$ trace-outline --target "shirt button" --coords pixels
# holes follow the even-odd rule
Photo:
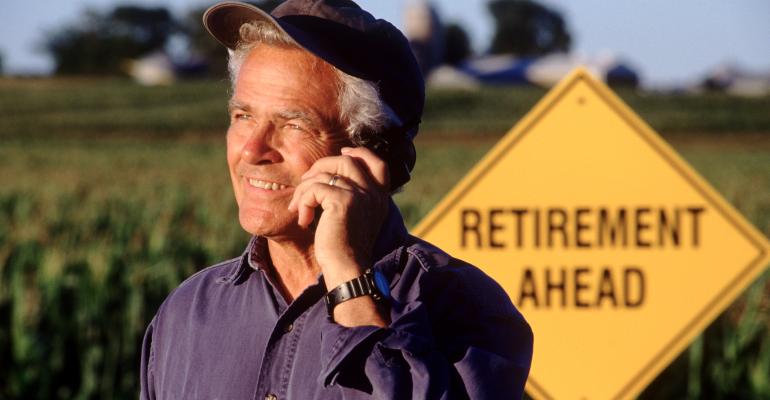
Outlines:
[[[275,394],[271,393],[270,393],[265,396],[265,400],[278,400],[278,398]]]
[[[292,325],[291,323],[285,326],[284,327],[284,333],[290,333],[293,329],[293,323]]]

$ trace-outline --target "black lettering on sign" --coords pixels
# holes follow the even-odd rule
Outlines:
[[[659,211],[659,221],[658,244],[659,248],[665,246],[666,237],[669,237],[671,242],[675,247],[679,247],[680,241],[680,213],[678,209],[673,213],[673,217],[667,213],[665,209],[661,208]]]
[[[612,306],[615,307],[617,306],[617,299],[615,291],[615,287],[610,268],[603,268],[601,276],[599,282],[595,306],[599,307],[602,306],[605,299],[610,301]]]
[[[500,224],[498,218],[503,212],[503,210],[495,208],[489,210],[489,221],[488,228],[489,246],[492,248],[500,248],[504,247],[504,243],[499,241],[499,239],[497,236],[497,232],[501,231],[505,226]]]
[[[638,308],[644,303],[645,297],[645,280],[643,272],[639,267],[626,267],[624,271],[624,305],[629,308]]]
[[[510,210],[511,214],[513,215],[516,227],[515,232],[515,236],[516,244],[518,248],[522,248],[524,243],[523,239],[524,237],[523,216],[528,210],[521,208],[515,208]]]
[[[590,287],[586,280],[587,279],[583,277],[587,274],[590,273],[590,269],[586,267],[579,267],[574,270],[574,306],[578,308],[585,308],[589,307],[589,303],[585,302],[583,298],[584,296],[582,293],[586,292]]]
[[[562,242],[561,246],[566,248],[568,245],[568,236],[566,227],[567,223],[567,211],[561,208],[552,208],[548,210],[548,246],[553,248],[554,242],[554,234],[557,232],[561,232]]]
[[[533,271],[530,267],[526,267],[522,278],[519,293],[517,304],[522,307],[525,306],[525,301],[529,299],[532,303],[532,307],[539,308],[539,304],[537,296],[537,291],[536,284]]]
[[[692,223],[692,247],[699,247],[699,223],[698,219],[701,213],[706,210],[702,207],[691,207],[686,210],[692,215],[693,222]]]
[[[619,209],[616,214],[616,218],[612,219],[609,212],[606,208],[600,208],[598,218],[597,241],[598,247],[604,247],[606,238],[608,242],[607,247],[620,247],[616,241],[616,240],[620,240],[622,247],[627,247],[626,210],[623,208]],[[618,239],[618,235],[622,237],[622,239]]]
[[[560,292],[561,306],[564,307],[567,305],[567,293],[566,295],[567,287],[566,288],[567,281],[566,270],[562,269],[558,270],[560,276],[558,280],[552,277],[553,270],[549,268],[545,272],[545,278],[546,282],[545,286],[546,298],[546,306],[550,308],[552,304],[551,299],[551,294],[555,291]]]
[[[652,210],[648,207],[641,207],[636,209],[635,215],[636,233],[636,246],[642,248],[650,247],[651,243],[648,239],[646,241],[643,237],[644,232],[650,229],[651,225],[645,218]]]
[[[478,248],[482,246],[482,242],[480,230],[481,218],[480,211],[473,209],[463,209],[461,213],[461,247],[467,247],[467,243],[466,239],[468,235],[475,233],[475,237],[476,247]]]
[[[591,243],[585,236],[585,232],[589,231],[591,225],[587,222],[585,217],[588,216],[591,210],[588,208],[577,208],[575,211],[575,245],[580,248],[590,247]]]
[[[701,219],[706,209],[701,206],[656,207],[650,206],[620,207],[580,207],[518,208],[496,207],[481,209],[470,208],[460,209],[460,241],[462,248],[473,247],[481,249],[501,249],[529,247],[535,249],[547,248],[552,249],[634,248],[638,249],[698,247],[700,243],[702,224]]]
[[[615,308],[639,308],[644,305],[646,294],[646,286],[645,275],[641,268],[634,266],[615,268],[608,266],[597,268],[582,266],[554,268],[549,266],[539,269],[527,266],[523,271],[516,303],[518,307],[524,308],[528,307],[550,309],[594,309],[610,307]],[[559,301],[554,300],[557,295]]]

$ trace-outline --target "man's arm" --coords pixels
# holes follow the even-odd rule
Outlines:
[[[489,399],[521,398],[531,362],[533,340],[531,330],[500,287],[476,268],[460,262],[450,265],[423,265],[424,261],[431,262],[430,255],[417,257],[411,254],[394,290],[391,325],[383,329],[368,327],[347,328],[331,323],[323,329],[322,354],[326,363],[322,376],[324,385],[336,385],[370,389],[375,398],[402,398],[425,399],[456,398]]]
[[[319,159],[303,176],[303,181],[295,190],[289,209],[298,212],[298,225],[308,228],[314,220],[317,207],[321,210],[316,227],[314,243],[314,256],[322,271],[327,290],[331,290],[346,282],[359,277],[372,265],[372,249],[387,213],[390,197],[387,165],[370,150],[363,147],[349,147],[341,149],[342,155]],[[388,316],[381,312],[370,297],[364,296],[341,303],[334,308],[334,319],[337,323],[347,327],[371,325],[382,327],[388,326]]]
[[[453,259],[427,243],[410,247],[405,266],[392,293],[390,313],[384,312],[367,296],[344,302],[334,309],[333,321],[323,327],[321,352],[324,365],[321,377],[323,385],[335,384],[372,392],[376,398],[502,398],[521,397],[531,361],[532,347],[531,330],[499,285],[474,267]],[[369,150],[359,147],[343,149],[342,156],[324,158],[317,161],[303,177],[303,181],[297,188],[289,208],[298,212],[300,226],[310,226],[318,206],[323,210],[316,226],[314,252],[329,290],[361,275],[366,268],[372,267],[372,248],[386,214],[389,199],[387,165]]]
[[[155,393],[154,382],[153,347],[152,345],[154,332],[157,316],[151,322],[146,330],[142,345],[140,372],[140,400],[153,400],[156,398]]]

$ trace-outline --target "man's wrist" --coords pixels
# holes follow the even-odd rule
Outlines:
[[[351,328],[361,326],[375,326],[383,328],[388,326],[390,323],[389,313],[383,303],[374,301],[370,296],[362,296],[345,302],[338,305],[333,312],[333,318],[329,318],[332,322],[345,327]]]
[[[324,282],[328,293],[330,291],[349,281],[357,278],[363,274],[366,270],[366,268],[361,267],[356,264],[350,264],[347,266],[339,266],[333,269],[329,268],[322,268],[322,273],[324,278]]]
[[[335,316],[339,314],[334,311],[339,307],[346,309],[351,309],[351,303],[344,307],[344,303],[353,302],[358,305],[359,311],[369,308],[370,312],[378,314],[378,320],[382,320],[379,314],[386,302],[390,296],[389,282],[379,270],[367,269],[364,273],[354,278],[344,282],[328,291],[325,297],[325,301],[329,318],[336,321]]]
[[[325,296],[325,301],[329,316],[332,317],[334,308],[338,305],[346,301],[354,299],[363,296],[371,296],[374,300],[379,301],[383,295],[378,289],[374,281],[374,276],[371,269],[367,269],[364,273],[352,279],[346,281],[330,289]]]

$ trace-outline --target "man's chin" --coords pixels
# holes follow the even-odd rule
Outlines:
[[[276,213],[258,209],[247,209],[241,208],[239,211],[239,221],[243,229],[247,232],[253,235],[266,237],[287,236],[299,233],[300,229],[296,222],[296,216],[290,215],[276,215]]]

